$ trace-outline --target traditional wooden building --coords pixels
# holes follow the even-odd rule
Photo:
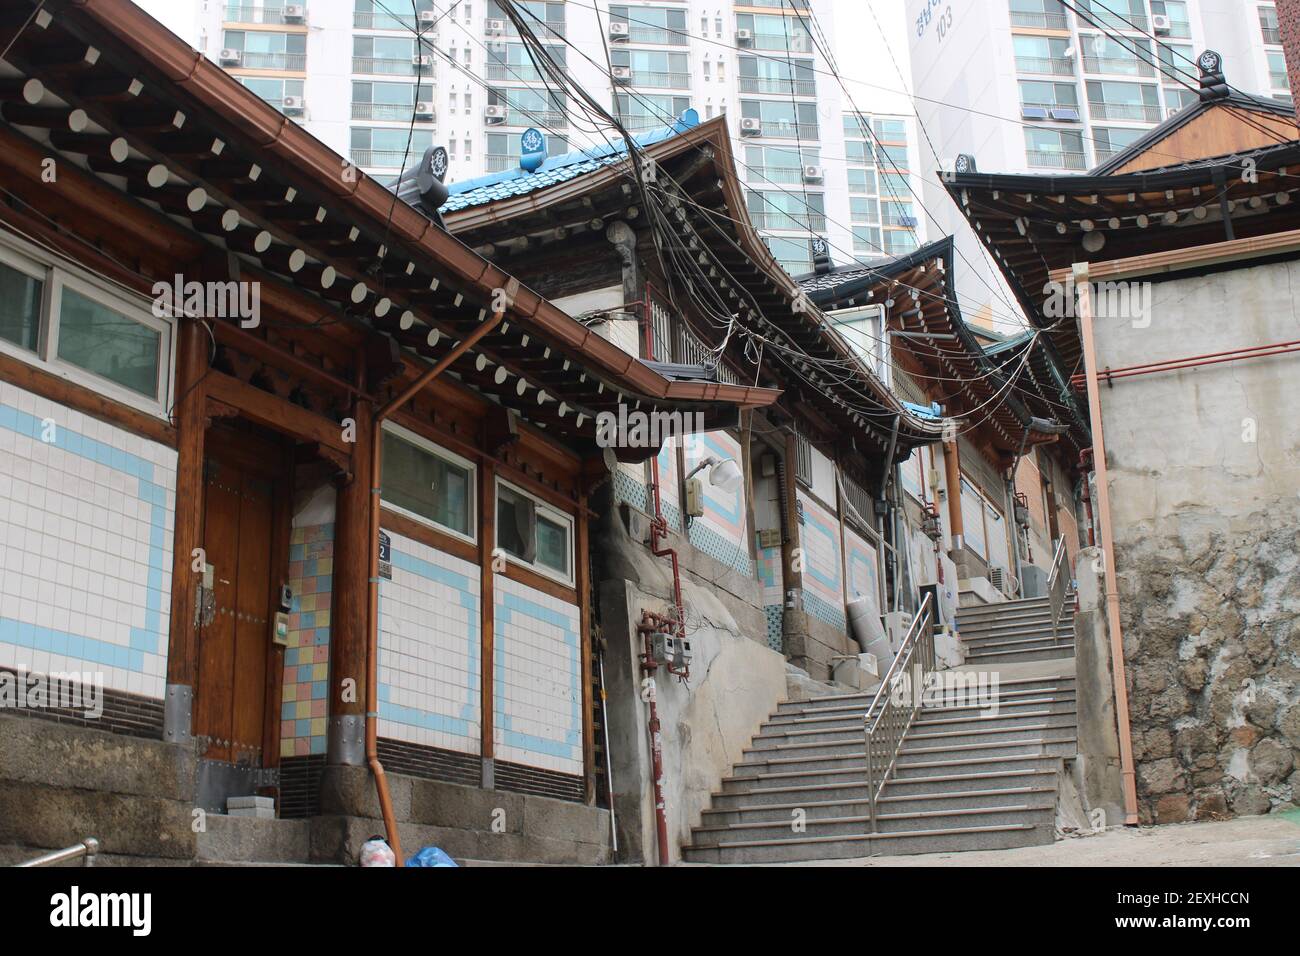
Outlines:
[[[436,218],[353,168],[126,0],[8,4],[0,14],[0,191],[0,665],[12,675],[64,672],[103,686],[100,714],[29,698],[19,717],[0,716],[0,744],[16,755],[54,731],[41,717],[57,717],[74,756],[97,746],[116,755],[70,780],[69,769],[0,759],[6,808],[25,790],[42,796],[42,810],[0,814],[0,844],[71,844],[99,819],[129,820],[102,837],[107,853],[182,860],[214,850],[191,825],[191,810],[224,813],[229,796],[271,795],[281,815],[312,820],[263,844],[302,858],[350,859],[382,814],[393,842],[443,844],[455,855],[593,861],[608,859],[608,819],[595,802],[590,493],[610,477],[596,422],[620,408],[698,417],[709,429],[771,404],[779,392],[765,386],[675,377],[627,353],[446,232]]]

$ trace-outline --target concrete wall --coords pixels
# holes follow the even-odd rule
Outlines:
[[[1300,420],[1291,412],[1300,364],[1293,354],[1125,379],[1100,389],[1140,805],[1143,819],[1170,821],[1226,814],[1260,813],[1291,806],[1300,788],[1300,601]],[[1300,323],[1293,292],[1300,282],[1300,265],[1290,261],[1156,283],[1149,319],[1098,319],[1097,366],[1116,367],[1294,339]]]
[[[719,781],[740,758],[755,732],[785,694],[785,659],[767,646],[760,583],[691,548],[682,548],[683,564],[682,587],[693,657],[689,684],[681,683],[662,668],[654,675],[663,751],[666,808],[671,860],[676,861]],[[608,720],[621,862],[655,861],[657,851],[647,704],[639,661],[641,646],[635,627],[643,609],[665,614],[671,605],[671,572],[668,560],[653,558],[641,543],[641,522],[627,508],[614,512],[602,527],[597,544],[605,574],[600,591],[601,622],[605,641]]]

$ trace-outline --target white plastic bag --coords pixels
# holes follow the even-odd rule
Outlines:
[[[362,845],[360,853],[360,867],[396,867],[395,854],[387,842],[381,837],[373,836]]]

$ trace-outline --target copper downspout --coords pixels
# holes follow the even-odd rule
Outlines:
[[[1093,317],[1088,263],[1074,264],[1073,274],[1078,294],[1078,317],[1087,378],[1090,421],[1093,440],[1093,463],[1096,476],[1097,515],[1100,520],[1106,587],[1107,615],[1111,648],[1112,671],[1115,688],[1116,716],[1126,817],[1126,824],[1137,825],[1138,819],[1135,772],[1131,737],[1130,718],[1114,553],[1113,530],[1107,479],[1106,455],[1100,406],[1097,365],[1093,333]]]
[[[379,580],[378,553],[382,481],[382,422],[402,406],[501,323],[505,313],[497,311],[405,389],[375,412],[372,425],[371,444],[371,468],[372,486],[370,494],[367,620],[366,759],[373,774],[388,841],[400,867],[403,858],[398,830],[385,773],[377,755],[377,669],[379,626],[378,614]]]

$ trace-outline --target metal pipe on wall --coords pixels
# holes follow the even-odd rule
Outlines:
[[[1097,481],[1097,504],[1101,525],[1108,619],[1123,789],[1127,824],[1138,824],[1135,770],[1131,736],[1130,717],[1117,584],[1102,416],[1100,404],[1089,269],[1087,262],[1074,264],[1073,273],[1078,295],[1078,315],[1087,379],[1090,423],[1093,439],[1093,458]]]

